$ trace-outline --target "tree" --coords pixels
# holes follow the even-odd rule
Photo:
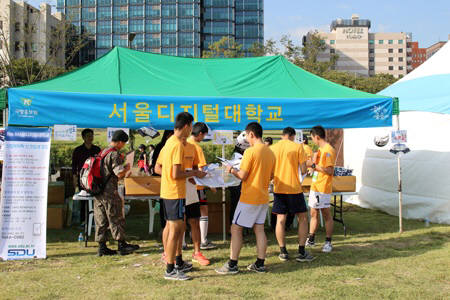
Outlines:
[[[318,58],[319,54],[327,50],[327,47],[317,31],[309,32],[302,49],[301,50],[303,56],[303,60],[296,64],[306,70],[310,72],[320,76],[326,71],[334,67],[338,59],[338,55],[332,54],[329,61],[319,61]]]
[[[281,54],[277,46],[277,42],[273,39],[269,39],[263,44],[257,42],[252,45],[249,49],[249,52],[253,55],[251,56],[255,57],[270,55],[277,55]]]
[[[0,53],[0,86],[7,86],[12,87],[31,83],[51,78],[60,74],[71,67],[73,59],[86,44],[87,40],[85,34],[79,33],[69,19],[60,14],[53,15],[59,20],[52,26],[47,26],[49,30],[41,28],[41,17],[39,13],[29,13],[24,24],[22,19],[16,19],[15,14],[9,14],[9,9],[5,9],[0,12],[0,20],[5,24],[21,25],[16,27],[13,33],[9,31],[9,26],[2,26],[0,29],[0,43],[2,46]],[[9,46],[10,36],[17,35],[16,32],[20,32],[20,40],[14,39],[16,45],[10,45]],[[20,52],[19,56],[15,55]],[[14,46],[14,50],[10,47]]]
[[[235,42],[234,38],[224,36],[220,40],[209,45],[208,50],[203,51],[202,58],[237,58],[244,57],[244,52],[241,45]]]
[[[375,76],[369,77],[364,76],[360,75],[352,74],[345,72],[341,72],[330,70],[322,73],[321,77],[341,85],[347,86],[347,87],[363,91],[370,93],[377,93],[397,81],[398,79],[393,76],[389,74],[376,74]]]

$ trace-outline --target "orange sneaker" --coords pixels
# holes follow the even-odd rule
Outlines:
[[[206,266],[210,264],[210,261],[206,258],[205,258],[201,252],[196,253],[198,254],[193,254],[192,257],[192,261],[198,263],[203,266]]]

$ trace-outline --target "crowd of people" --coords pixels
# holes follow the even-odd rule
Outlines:
[[[332,180],[336,155],[332,146],[326,142],[326,134],[324,128],[318,126],[311,128],[311,137],[314,144],[318,146],[318,151],[313,153],[305,136],[303,145],[295,142],[296,131],[288,126],[283,131],[281,141],[274,144],[271,138],[263,138],[263,129],[259,123],[251,122],[246,126],[242,140],[237,143],[235,151],[243,155],[239,170],[225,165],[227,172],[240,179],[241,185],[230,188],[232,218],[230,256],[228,261],[221,267],[214,270],[220,274],[234,274],[239,272],[238,261],[243,241],[244,228],[253,229],[256,237],[256,260],[246,268],[257,273],[266,272],[265,264],[267,241],[264,226],[269,206],[269,186],[272,181],[274,199],[272,213],[276,219],[275,234],[280,249],[279,258],[283,262],[290,259],[285,237],[286,223],[294,217],[298,219],[298,252],[294,260],[301,262],[309,262],[315,259],[305,248],[315,246],[315,234],[318,224],[319,210],[324,217],[326,230],[326,239],[322,249],[323,253],[332,251],[333,220],[330,211]],[[185,273],[192,270],[193,265],[183,259],[182,253],[187,223],[190,227],[194,249],[192,261],[204,266],[209,265],[210,261],[200,251],[217,247],[207,239],[208,223],[208,208],[204,187],[196,186],[193,177],[202,178],[208,174],[202,170],[206,165],[204,154],[199,144],[209,131],[205,123],[199,122],[193,125],[194,118],[187,111],[176,115],[174,130],[165,130],[161,141],[149,156],[143,144],[139,148],[140,152],[138,165],[142,172],[161,175],[160,201],[163,250],[162,259],[166,265],[164,278],[170,280],[187,280],[192,279]],[[117,252],[106,247],[106,233],[109,228],[114,239],[118,241],[118,252],[123,255],[131,253],[140,247],[125,242],[125,221],[120,205],[121,201],[117,191],[118,180],[128,172],[130,166],[123,166],[124,161],[119,152],[128,140],[127,134],[121,130],[117,130],[112,137],[111,148],[102,151],[107,151],[102,167],[106,180],[106,187],[101,195],[95,196],[94,207],[94,215],[96,224],[95,239],[99,244],[98,256],[113,255]],[[92,147],[91,131],[83,131],[83,138],[85,142],[78,151],[84,155],[101,151]],[[302,174],[310,173],[313,177],[307,205],[301,185]],[[186,190],[194,185],[198,197],[187,196]],[[310,221],[308,225],[308,204],[310,212]],[[74,180],[77,173],[75,165]]]

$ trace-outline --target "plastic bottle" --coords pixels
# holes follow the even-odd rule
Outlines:
[[[84,240],[83,235],[83,234],[81,231],[78,237],[78,241],[80,246],[82,246],[83,241]]]

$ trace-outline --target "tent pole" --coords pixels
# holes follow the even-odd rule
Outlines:
[[[402,216],[402,188],[401,169],[401,158],[400,160],[401,153],[397,153],[397,159],[398,179],[398,191],[399,211],[399,233],[403,233]],[[400,125],[399,114],[397,114],[396,117],[396,130],[400,130]]]
[[[226,239],[226,211],[225,192],[225,186],[223,186],[222,189],[222,206],[223,232],[223,240],[225,243]],[[225,159],[225,144],[222,144],[222,159]],[[222,174],[224,180],[225,177],[225,172],[223,168],[222,169]]]

